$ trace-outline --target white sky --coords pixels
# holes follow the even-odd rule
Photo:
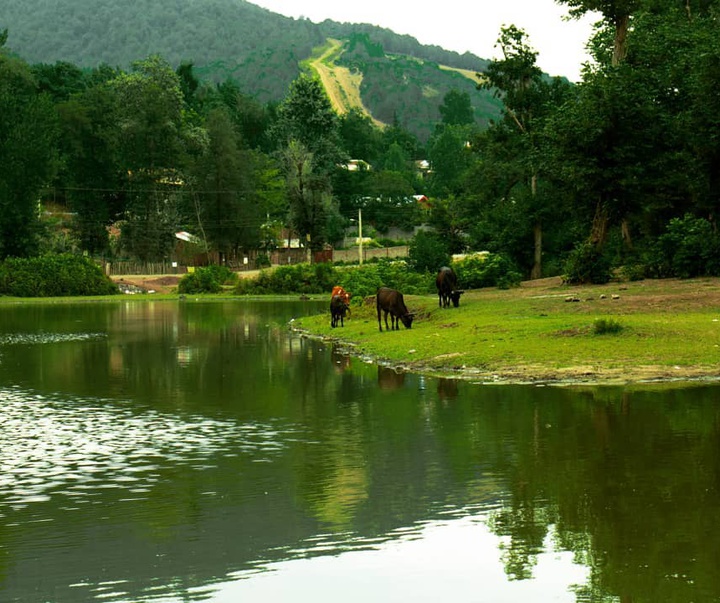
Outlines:
[[[428,0],[248,0],[254,4],[289,17],[305,17],[316,23],[328,19],[340,22],[375,24],[389,29],[399,34],[409,34],[423,44],[434,44],[446,49],[462,53],[468,51],[482,58],[493,59],[499,56],[495,45],[502,25],[514,25],[526,31],[528,44],[539,53],[537,62],[542,70],[553,76],[560,75],[579,82],[581,65],[589,59],[584,47],[590,36],[592,24],[597,20],[597,16],[587,16],[581,21],[563,19],[568,13],[567,5],[559,5],[553,0],[442,0],[432,2]]]

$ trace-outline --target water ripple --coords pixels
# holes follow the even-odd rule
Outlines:
[[[18,388],[0,390],[0,517],[9,509],[21,509],[32,503],[44,502],[58,492],[76,502],[89,500],[98,489],[117,488],[129,493],[145,493],[161,480],[161,471],[171,465],[199,470],[216,467],[218,457],[247,457],[250,461],[270,460],[283,450],[289,439],[299,437],[295,428],[265,423],[244,423],[201,416],[165,413],[150,409],[138,409],[115,401],[93,400],[67,400],[39,395]]]
[[[40,332],[38,333],[10,333],[0,334],[0,345],[26,345],[70,342],[89,341],[107,338],[107,333],[89,333],[85,332],[69,333],[56,333]]]

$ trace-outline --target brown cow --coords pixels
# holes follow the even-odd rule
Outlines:
[[[345,301],[344,297],[340,295],[334,295],[331,299],[330,305],[331,321],[331,327],[334,328],[339,324],[344,327],[344,318],[348,310],[348,305]]]
[[[379,328],[382,332],[381,315],[381,311],[384,312],[384,317],[386,330],[399,330],[399,323],[401,320],[405,327],[410,329],[413,321],[413,314],[409,312],[404,302],[403,295],[399,291],[385,287],[381,287],[377,290],[376,299],[376,305]],[[391,316],[391,327],[388,327],[387,317],[389,313]]]
[[[449,307],[451,300],[454,307],[458,307],[460,296],[465,291],[457,289],[457,277],[452,268],[444,266],[439,271],[436,278],[436,286],[438,290],[439,302],[439,307]]]
[[[350,301],[350,293],[345,290],[342,286],[334,286],[331,293],[331,298],[337,296],[341,296],[344,302],[349,305]]]

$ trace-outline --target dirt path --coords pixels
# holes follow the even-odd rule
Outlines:
[[[319,76],[334,109],[341,114],[347,113],[351,108],[358,108],[373,119],[374,123],[380,127],[385,127],[383,123],[373,118],[371,114],[363,104],[360,93],[360,88],[363,77],[361,73],[351,73],[348,68],[335,65],[334,62],[342,53],[343,42],[333,39],[328,39],[330,46],[318,57],[310,60],[309,65]]]

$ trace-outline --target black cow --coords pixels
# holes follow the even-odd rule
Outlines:
[[[444,266],[439,271],[436,278],[436,286],[438,290],[439,302],[439,307],[449,307],[451,300],[454,307],[458,307],[460,297],[464,290],[457,289],[457,277],[452,268]]]
[[[344,318],[348,310],[348,305],[342,295],[333,295],[330,303],[331,323],[331,327],[334,328],[339,324],[344,327]]]
[[[391,316],[391,325],[392,330],[399,330],[399,323],[401,320],[405,327],[410,329],[413,321],[413,314],[409,312],[404,302],[403,295],[399,291],[385,287],[381,287],[377,290],[376,299],[376,304],[379,329],[382,332],[381,315],[381,311],[384,312],[384,318],[387,331],[391,329],[388,326],[387,317],[389,313]]]

